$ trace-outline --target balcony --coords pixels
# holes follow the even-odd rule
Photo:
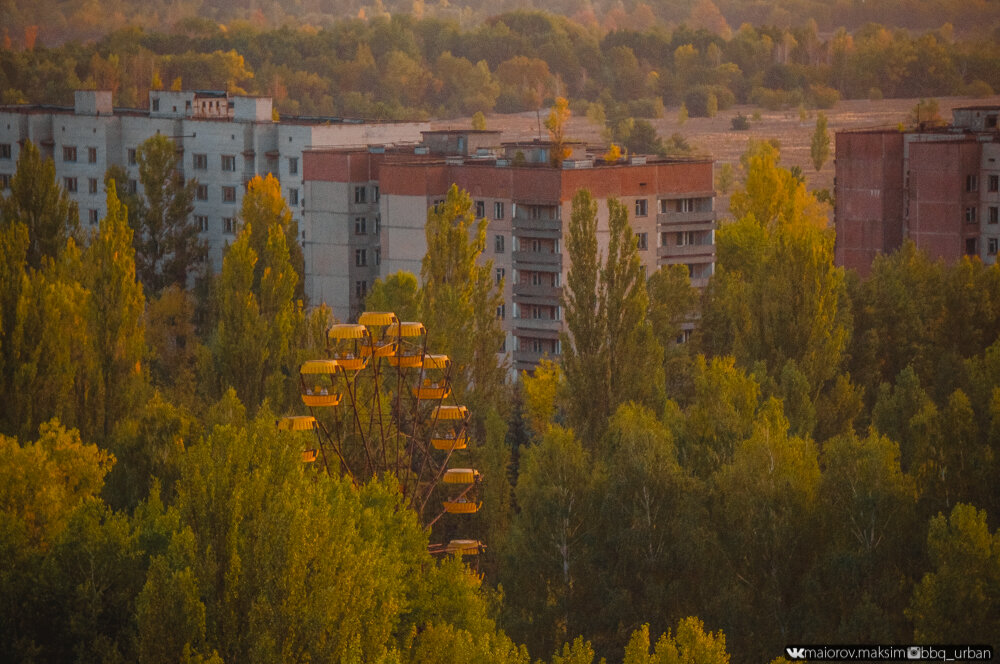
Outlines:
[[[562,254],[542,251],[537,252],[529,251],[514,251],[513,256],[514,266],[520,269],[525,269],[529,270],[536,269],[532,266],[538,266],[542,269],[549,268],[547,271],[560,271],[562,266]]]
[[[682,246],[672,245],[662,246],[658,248],[657,253],[658,258],[674,258],[694,256],[710,258],[714,259],[715,255],[715,246],[712,244],[691,244]]]
[[[513,287],[513,295],[518,296],[552,299],[557,302],[561,296],[561,287],[548,285],[516,284]]]
[[[533,219],[519,214],[512,219],[513,230],[536,231],[561,232],[562,228],[562,224],[561,220],[544,217],[535,218]]]
[[[542,359],[548,359],[554,361],[559,361],[559,355],[544,352],[522,351],[513,351],[513,357],[516,364],[515,368],[519,371],[526,370],[530,370],[537,366]]]
[[[715,212],[711,210],[704,211],[682,212],[669,212],[657,214],[657,225],[668,225],[672,227],[683,224],[696,224],[700,226],[715,221]],[[681,228],[677,228],[677,230],[686,230]]]
[[[562,321],[545,318],[517,318],[513,320],[513,326],[515,331],[534,332],[554,332],[559,333],[562,329]]]

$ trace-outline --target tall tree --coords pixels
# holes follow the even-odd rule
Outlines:
[[[597,249],[597,206],[589,192],[582,190],[575,195],[567,245],[571,264],[564,296],[568,334],[563,335],[563,361],[569,392],[574,395],[570,407],[571,422],[592,444],[604,429],[608,417],[618,404],[632,400],[655,407],[662,403],[664,387],[662,368],[662,350],[654,338],[652,327],[646,319],[648,300],[645,281],[635,239],[628,221],[627,208],[615,199],[609,199],[609,242],[607,257],[602,262]],[[642,381],[632,380],[631,365],[640,357],[648,361],[647,374]]]
[[[457,397],[484,414],[487,405],[503,403],[501,397],[505,382],[505,366],[496,359],[505,338],[496,312],[503,302],[502,287],[495,284],[492,259],[479,264],[485,247],[487,224],[485,219],[476,220],[471,197],[453,184],[443,203],[428,210],[426,229],[427,252],[422,262],[421,275],[423,283],[421,303],[422,319],[428,329],[430,347],[451,357],[453,365],[453,383]]]
[[[850,316],[847,304],[843,270],[833,265],[833,233],[828,229],[824,208],[789,171],[777,165],[777,151],[765,145],[750,156],[745,189],[732,194],[731,211],[736,220],[717,231],[718,270],[709,287],[701,334],[707,350],[719,354],[732,354],[744,368],[763,361],[768,375],[777,382],[787,361],[792,359],[808,381],[810,398],[815,400],[826,384],[835,376],[848,342]]]
[[[207,255],[207,246],[199,237],[199,230],[191,216],[197,181],[192,179],[185,182],[178,168],[180,157],[173,141],[160,133],[144,141],[137,150],[140,181],[143,187],[144,199],[140,201],[140,209],[132,216],[139,221],[134,229],[136,253],[137,273],[147,293],[158,293],[168,285],[186,286],[190,275],[196,274],[203,268]]]
[[[291,268],[298,279],[294,282],[294,298],[301,300],[304,296],[304,258],[299,238],[298,222],[293,218],[292,213],[281,193],[280,182],[270,173],[265,176],[256,176],[247,184],[247,191],[243,199],[240,215],[241,222],[251,229],[250,246],[259,256],[262,256],[269,241],[272,227],[278,227],[284,236]],[[253,281],[255,291],[259,289],[265,273],[269,266],[263,263],[256,266]]]
[[[94,351],[95,369],[94,397],[97,432],[107,438],[114,425],[128,414],[141,398],[140,391],[144,381],[141,363],[145,352],[144,312],[145,302],[141,285],[136,281],[135,253],[132,243],[132,231],[128,226],[126,210],[117,197],[113,181],[107,191],[107,212],[83,257],[83,269],[89,291],[88,327]]]
[[[292,267],[283,229],[275,223],[268,230],[267,243],[260,255],[250,246],[254,230],[250,224],[245,224],[224,257],[218,285],[218,321],[211,347],[215,366],[216,394],[232,386],[243,402],[254,411],[268,395],[278,406],[289,402],[290,344],[295,330],[302,317],[301,309],[294,304],[293,297],[298,276]],[[260,283],[255,283],[255,274],[261,274]]]
[[[826,115],[822,112],[818,113],[814,132],[811,138],[810,153],[812,162],[817,172],[821,169],[828,159],[830,154],[830,138],[827,129],[827,120]]]
[[[605,312],[599,306],[599,284],[601,264],[597,240],[597,204],[588,190],[580,190],[574,195],[566,242],[570,265],[562,297],[565,312],[566,332],[561,333],[562,363],[569,391],[573,395],[568,404],[570,420],[579,431],[599,431],[601,420],[607,416],[607,360],[604,350]]]
[[[40,270],[43,256],[56,257],[64,248],[68,239],[77,235],[79,231],[78,205],[72,201],[56,180],[55,165],[51,159],[43,160],[36,146],[30,141],[26,141],[18,158],[17,169],[10,183],[10,193],[0,202],[3,224],[22,223],[27,227],[29,242],[27,253],[27,262],[30,267]]]

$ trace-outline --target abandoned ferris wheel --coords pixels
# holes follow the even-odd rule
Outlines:
[[[299,370],[301,399],[311,414],[280,418],[277,423],[279,430],[313,432],[316,439],[302,453],[303,463],[319,463],[327,474],[340,471],[356,484],[391,473],[397,480],[404,499],[428,528],[447,515],[468,515],[478,512],[482,504],[476,499],[482,476],[475,468],[455,466],[468,450],[470,415],[466,407],[455,403],[452,387],[452,363],[446,355],[427,354],[427,331],[422,323],[401,321],[390,312],[363,312],[355,324],[335,324],[327,330],[326,358],[305,361]],[[486,547],[478,540],[454,539],[428,547],[432,553],[450,553],[463,556],[479,554]]]

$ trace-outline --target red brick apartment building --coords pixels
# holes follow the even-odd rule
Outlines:
[[[577,144],[560,168],[549,166],[550,143],[542,141],[500,143],[500,132],[463,130],[426,131],[421,146],[307,151],[303,157],[304,177],[307,275],[313,275],[306,289],[333,306],[337,316],[345,319],[357,314],[373,279],[403,270],[419,275],[426,246],[424,231],[427,208],[442,200],[453,183],[471,194],[477,216],[489,220],[485,260],[492,259],[498,281],[504,281],[504,304],[498,311],[506,333],[506,350],[513,353],[516,370],[532,368],[543,356],[560,354],[559,335],[563,325],[560,297],[569,265],[563,250],[563,235],[570,216],[572,198],[579,189],[588,188],[598,201],[598,246],[605,251],[608,243],[608,198],[616,198],[626,204],[647,274],[666,264],[687,264],[694,284],[703,287],[714,268],[713,164],[710,159],[665,159],[634,157],[626,163],[607,164],[587,154],[585,147]]]
[[[876,255],[894,251],[907,237],[932,257],[953,261],[964,255],[979,256],[985,263],[995,264],[1000,243],[1000,135],[998,131],[999,106],[975,106],[954,109],[952,125],[932,128],[879,129],[838,132],[836,137],[835,220],[837,234],[835,262],[867,275]]]

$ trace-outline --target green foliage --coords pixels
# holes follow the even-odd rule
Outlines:
[[[485,248],[487,219],[476,220],[471,198],[454,184],[450,189],[444,203],[428,210],[426,227],[427,251],[422,263],[421,275],[423,283],[421,293],[422,321],[433,334],[431,344],[435,351],[449,355],[455,367],[461,368],[452,375],[452,385],[459,401],[468,405],[473,412],[483,413],[489,404],[500,404],[505,382],[505,368],[496,357],[504,338],[496,312],[503,300],[502,287],[498,288],[494,281],[492,260],[477,264]]]
[[[185,288],[191,275],[198,275],[203,270],[207,255],[207,246],[199,237],[199,231],[191,216],[198,181],[191,179],[185,183],[178,167],[181,158],[173,141],[158,133],[139,145],[136,156],[139,167],[139,179],[143,187],[144,198],[136,201],[138,207],[128,216],[139,221],[133,228],[136,253],[136,270],[140,281],[148,294],[158,293],[170,284]]]
[[[646,319],[649,302],[635,240],[628,221],[627,208],[615,199],[609,199],[609,241],[606,259],[602,263],[597,252],[597,233],[596,204],[588,191],[582,189],[574,197],[567,247],[571,264],[564,293],[568,334],[563,335],[563,367],[569,392],[575,396],[569,410],[569,420],[577,430],[584,431],[588,443],[595,441],[604,428],[607,417],[621,403],[631,400],[652,405],[663,401],[663,376],[658,370],[662,351],[656,343],[652,328]],[[629,363],[639,356],[653,359],[651,377],[646,381],[629,380]]]
[[[141,399],[145,378],[141,364],[145,351],[145,343],[143,315],[145,303],[141,285],[136,281],[135,253],[132,242],[133,233],[127,224],[126,211],[117,198],[115,188],[112,182],[107,191],[107,213],[83,256],[82,269],[90,295],[86,315],[88,333],[92,343],[94,364],[89,405],[94,411],[94,429],[84,428],[84,434],[109,436],[114,425],[126,417]]]
[[[914,588],[913,597],[906,615],[914,623],[914,638],[920,642],[973,642],[984,634],[997,634],[1000,596],[1000,532],[990,534],[985,513],[968,504],[957,504],[948,516],[940,514],[931,520],[927,542],[932,568]]]
[[[421,309],[420,299],[421,294],[416,277],[410,273],[401,271],[390,275],[383,279],[376,279],[366,299],[365,308],[369,311],[385,311],[394,312],[401,321],[418,321]]]
[[[830,154],[830,138],[827,129],[827,118],[821,111],[817,116],[815,130],[811,138],[810,151],[811,160],[813,165],[817,171],[821,170],[823,166],[829,158]]]
[[[53,159],[43,159],[36,146],[30,141],[26,141],[19,154],[16,171],[10,181],[10,191],[0,202],[0,218],[5,226],[18,223],[26,225],[28,236],[27,265],[35,269],[41,269],[44,257],[57,258],[64,249],[68,239],[75,237],[79,234],[79,220],[77,204],[72,201],[57,181]]]

